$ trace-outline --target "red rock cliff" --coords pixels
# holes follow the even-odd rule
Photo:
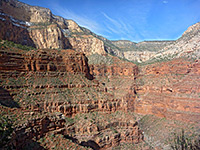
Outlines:
[[[62,51],[54,50],[34,50],[27,52],[13,51],[9,51],[1,50],[0,53],[0,68],[2,72],[7,70],[8,71],[16,70],[21,71],[37,71],[42,72],[53,71],[62,72],[77,73],[81,73],[85,74],[85,76],[91,79],[92,77],[89,72],[89,68],[88,66],[87,59],[83,53],[76,52],[73,50],[60,50]]]
[[[199,62],[192,62],[181,59],[177,59],[171,61],[159,63],[161,64],[156,64],[150,65],[143,67],[141,74],[137,79],[137,84],[138,86],[136,91],[137,93],[137,97],[135,101],[135,112],[143,114],[153,114],[161,117],[165,117],[170,119],[174,119],[192,122],[198,122],[200,117],[200,99],[199,97],[200,89],[199,85],[200,81],[199,77],[200,75],[200,66]]]

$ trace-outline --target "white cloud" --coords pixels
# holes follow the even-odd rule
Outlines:
[[[167,1],[163,1],[164,4],[167,4],[169,2]]]

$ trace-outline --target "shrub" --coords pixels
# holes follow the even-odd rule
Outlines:
[[[25,45],[17,44],[11,41],[3,40],[0,41],[0,46],[8,47],[9,48],[13,48],[14,47],[19,49],[28,51],[31,50],[36,49],[33,47]]]

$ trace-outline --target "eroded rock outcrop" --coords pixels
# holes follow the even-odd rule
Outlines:
[[[116,48],[112,50],[111,46],[104,44],[109,40],[104,39],[85,28],[81,27],[75,22],[72,20],[68,20],[58,16],[53,15],[49,9],[40,7],[32,6],[22,3],[16,0],[11,0],[7,1],[3,0],[0,6],[0,22],[2,27],[0,37],[1,39],[13,41],[20,44],[32,46],[41,49],[66,49],[70,48],[74,49],[79,52],[83,52],[87,55],[91,55],[97,53],[102,55],[106,53],[106,51],[118,51]]]
[[[81,114],[76,116],[78,119],[75,120],[75,123],[70,125],[70,122],[64,133],[68,135],[68,137],[73,136],[75,141],[77,142],[84,146],[88,146],[93,148],[94,149],[106,149],[117,146],[121,143],[132,143],[136,144],[142,141],[143,140],[143,136],[141,132],[138,127],[137,123],[130,114],[126,113],[121,113],[123,112],[119,111],[118,112],[107,114],[99,112],[95,112],[88,116]],[[111,116],[116,119],[110,120],[110,116]],[[79,124],[80,126],[77,125]]]
[[[61,129],[65,127],[65,119],[61,116],[63,115],[48,115],[50,116],[45,116],[43,117],[30,120],[27,121],[27,122],[17,126],[12,134],[11,145],[17,149],[22,149],[24,146],[29,147],[26,145],[31,144],[31,140],[35,140],[35,141],[39,139],[45,135],[48,132]],[[60,130],[60,133],[62,133],[62,130]]]
[[[75,50],[63,50],[59,51],[55,50],[34,50],[27,52],[21,51],[23,52],[9,51],[1,50],[1,56],[0,67],[1,71],[10,71],[14,70],[24,72],[30,71],[45,72],[52,71],[76,73],[81,73],[85,74],[85,76],[91,79],[92,79],[92,77],[89,72],[90,72],[89,67],[87,63],[87,59],[83,53],[79,53],[74,51]]]
[[[172,44],[165,47],[161,50],[154,56],[148,61],[155,61],[155,60],[159,61],[164,59],[168,59],[171,60],[175,58],[182,58],[197,59],[197,61],[200,57],[200,46],[199,42],[200,32],[200,22],[197,23],[189,27],[183,34],[183,35]]]
[[[101,54],[105,54],[106,52],[104,48],[104,44],[103,41],[100,40],[95,37],[91,36],[93,35],[88,35],[78,36],[76,35],[72,37],[69,37],[69,40],[73,48],[77,50],[75,51],[83,52],[87,55],[96,54],[94,53]]]
[[[84,114],[76,115],[76,118],[69,118],[65,117],[62,113],[44,114],[40,114],[40,117],[33,118],[15,127],[15,128],[12,134],[12,138],[10,142],[9,141],[9,146],[17,149],[26,148],[33,148],[29,145],[34,145],[34,149],[44,149],[44,145],[47,149],[51,143],[42,144],[47,139],[52,139],[57,136],[62,135],[62,138],[58,140],[63,140],[66,142],[67,138],[71,141],[70,145],[73,143],[78,145],[83,148],[86,147],[98,150],[101,149],[106,149],[118,146],[121,143],[132,143],[137,144],[143,141],[143,135],[139,128],[138,129],[138,124],[133,117],[129,114],[118,111],[117,113],[110,114],[100,113],[92,113],[92,116]],[[37,113],[31,112],[27,112],[24,114],[30,114],[33,116],[37,115]],[[112,115],[115,119],[114,121],[110,121],[110,116]],[[57,143],[58,139],[53,142]],[[55,144],[59,147],[60,145]]]
[[[152,57],[159,51],[165,47],[174,43],[174,41],[146,41],[137,43],[126,40],[121,40],[117,41],[112,41],[112,43],[118,47],[119,47],[123,54],[124,58],[125,58],[130,61],[139,62],[144,62],[148,60]],[[117,56],[119,56],[118,54]]]
[[[63,49],[72,48],[70,43],[68,39],[64,37],[64,33],[63,35],[62,31],[57,24],[51,24],[42,27],[38,26],[34,26],[30,27],[28,31],[29,31],[30,38],[33,40],[37,48],[44,49]]]
[[[99,63],[101,64],[95,64],[97,63],[90,64],[90,70],[91,74],[95,75],[96,76],[122,76],[133,77],[133,78],[138,75],[139,71],[137,65],[133,64],[132,62],[128,62],[120,59],[119,58],[108,55],[108,56],[106,55],[110,62],[103,61]]]
[[[14,102],[18,101],[22,112],[27,111],[31,111],[31,114],[41,114],[39,113],[50,114],[59,113],[62,121],[61,125],[56,119],[52,119],[45,115],[47,117],[31,120],[19,127],[17,127],[11,143],[16,147],[20,148],[29,143],[35,142],[53,132],[57,134],[61,134],[68,138],[77,139],[75,143],[81,146],[88,146],[94,148],[101,149],[110,148],[118,145],[121,143],[137,143],[142,141],[143,137],[142,133],[139,129],[137,123],[133,117],[127,124],[127,120],[116,120],[100,126],[94,122],[92,123],[89,119],[87,122],[82,128],[79,123],[63,125],[67,117],[72,120],[78,115],[86,114],[86,117],[93,113],[102,113],[102,116],[108,114],[112,115],[113,113],[120,112],[127,114],[131,105],[133,109],[134,92],[131,97],[124,94],[119,97],[115,95],[119,87],[118,86],[108,87],[107,83],[103,83],[99,79],[88,80],[90,74],[90,70],[87,63],[87,59],[83,53],[72,50],[37,50],[25,51],[15,48],[15,50],[1,47],[1,60],[0,64],[1,74],[1,85],[5,90],[2,91],[1,95],[10,96]],[[115,77],[121,76],[133,78],[133,81],[138,72],[137,66],[131,63],[126,63],[116,58],[116,61],[124,67],[129,65],[130,68],[123,69],[118,66],[113,67],[112,70],[105,70],[103,76],[109,75]],[[128,84],[122,92],[125,93],[130,90]],[[7,95],[3,92],[7,90]],[[101,75],[97,73],[100,78]],[[3,105],[7,106],[5,102]]]
[[[1,29],[0,39],[3,39],[15,42],[15,43],[19,43],[23,45],[28,45],[34,47],[35,47],[35,43],[34,42],[30,36],[28,30],[27,30],[25,25],[21,25],[20,27],[20,25],[16,23],[11,21],[11,18],[7,15],[3,13],[0,13],[0,24],[1,28],[0,31]]]

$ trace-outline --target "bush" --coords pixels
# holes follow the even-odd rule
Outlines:
[[[35,49],[34,47],[29,46],[25,45],[17,44],[11,41],[3,40],[1,40],[0,43],[0,47],[4,46],[5,47],[10,48],[14,48],[12,47],[17,48],[23,50],[27,50],[27,51]]]

